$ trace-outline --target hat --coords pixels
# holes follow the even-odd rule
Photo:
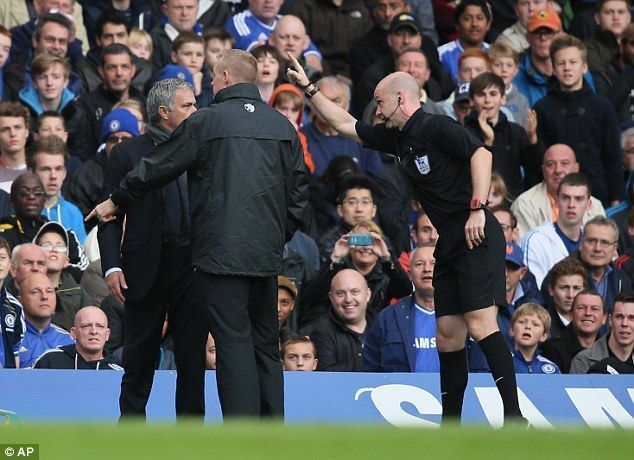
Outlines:
[[[193,85],[193,78],[191,72],[185,67],[180,65],[168,64],[161,71],[159,75],[156,80],[157,82],[165,79],[172,78],[183,80]]]
[[[414,17],[407,13],[401,13],[393,18],[390,26],[389,33],[391,34],[395,32],[400,29],[409,27],[419,34],[421,33],[420,29]]]
[[[297,291],[298,291],[296,286],[295,283],[288,278],[282,275],[278,275],[278,288],[284,288],[288,290],[291,294],[293,298],[294,299],[295,299],[297,295]]]
[[[541,27],[547,28],[552,30],[556,32],[562,30],[562,25],[561,20],[557,13],[550,10],[544,10],[539,12],[532,16],[528,23],[527,28],[528,32],[532,32]]]
[[[100,143],[104,143],[110,135],[120,132],[127,132],[135,136],[139,136],[140,134],[138,127],[138,120],[129,110],[122,108],[118,108],[113,110],[103,119],[102,132],[100,140]]]
[[[520,268],[525,266],[523,260],[524,255],[522,249],[516,244],[512,242],[506,242],[506,262],[510,262]]]
[[[458,86],[454,91],[454,102],[459,102],[468,101],[469,99],[469,95],[470,83],[463,83]]]
[[[38,241],[44,233],[57,233],[63,238],[67,248],[69,248],[69,238],[67,230],[63,226],[57,222],[53,221],[48,221],[42,225],[35,236],[33,240],[33,244],[38,244]]]

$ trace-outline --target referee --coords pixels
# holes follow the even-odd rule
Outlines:
[[[439,353],[443,422],[460,417],[468,378],[468,369],[465,348],[467,333],[478,342],[484,353],[503,401],[505,419],[522,418],[518,402],[515,372],[510,351],[496,323],[497,305],[505,304],[505,244],[502,230],[495,218],[485,210],[490,183],[492,155],[477,139],[448,117],[428,114],[420,107],[418,83],[408,73],[396,72],[385,77],[375,88],[376,114],[385,122],[376,126],[364,124],[330,101],[311,83],[295,58],[289,54],[292,66],[288,71],[289,78],[303,90],[321,116],[340,134],[361,142],[367,147],[396,155],[402,173],[411,184],[414,194],[438,231],[439,237],[435,254],[436,261],[434,280],[437,327],[437,345]]]

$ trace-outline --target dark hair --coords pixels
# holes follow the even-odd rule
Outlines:
[[[323,172],[322,179],[325,183],[331,186],[335,186],[345,175],[362,173],[358,165],[353,158],[346,155],[337,155],[330,160]]]
[[[337,194],[337,203],[342,204],[348,191],[354,189],[364,189],[369,190],[374,201],[375,189],[373,181],[367,176],[363,174],[350,174],[342,177],[338,183],[336,188]]]
[[[454,23],[458,24],[460,16],[463,14],[468,6],[475,6],[481,8],[488,22],[490,22],[492,16],[490,8],[485,0],[462,0],[456,7],[454,15]]]
[[[568,34],[564,34],[563,36],[557,38],[551,43],[550,52],[550,59],[554,66],[556,53],[566,48],[574,47],[579,49],[583,62],[587,62],[587,49],[585,44],[578,38]]]
[[[491,72],[484,72],[476,77],[470,82],[469,93],[469,97],[472,98],[477,94],[483,91],[487,88],[492,87],[497,87],[499,90],[502,97],[505,93],[505,86],[504,82],[501,77]]]
[[[176,53],[184,44],[191,43],[198,43],[204,47],[204,41],[202,37],[195,32],[191,31],[185,31],[187,32],[182,32],[176,37],[172,43],[172,51]]]
[[[605,304],[604,300],[601,295],[597,290],[593,289],[587,289],[589,288],[581,290],[577,293],[573,300],[572,306],[573,310],[576,307],[577,303],[577,299],[582,295],[589,295],[597,297],[601,299],[601,303],[603,308],[604,313],[605,311]]]
[[[66,128],[66,123],[63,115],[60,113],[53,111],[45,111],[37,117],[36,122],[36,127],[35,132],[39,131],[41,124],[45,118],[56,118],[62,121],[62,123],[64,127],[65,130]]]
[[[209,40],[216,39],[223,41],[231,41],[231,48],[235,48],[235,39],[229,30],[224,27],[218,26],[214,26],[204,31],[203,40],[206,45]]]
[[[496,212],[505,212],[509,214],[510,219],[511,223],[511,226],[514,230],[517,226],[517,219],[515,215],[511,209],[507,206],[503,204],[500,204],[489,208],[489,211],[492,215]]]
[[[68,148],[65,142],[56,136],[56,135],[40,136],[33,144],[29,150],[26,159],[27,167],[34,172],[36,165],[36,158],[39,153],[45,153],[53,155],[59,155],[63,157],[64,161],[64,165],[66,165],[69,158]]]
[[[281,78],[286,68],[287,62],[281,52],[276,48],[268,44],[264,44],[253,48],[250,53],[256,58],[256,60],[267,55],[268,54],[278,61],[279,66],[277,78]]]
[[[558,279],[564,276],[571,276],[578,275],[583,279],[584,288],[586,283],[586,273],[583,265],[577,258],[566,257],[553,266],[548,273],[549,279],[549,285],[554,288],[556,285]]]
[[[584,186],[587,188],[588,196],[589,198],[591,195],[591,186],[588,177],[583,173],[569,173],[561,180],[558,186],[557,191],[557,196],[559,195],[561,190],[564,185],[569,186]]]
[[[103,48],[101,55],[100,61],[100,65],[103,67],[105,63],[105,57],[109,55],[113,55],[126,54],[130,57],[131,62],[134,63],[135,56],[127,46],[122,44],[112,44]]]
[[[596,13],[599,13],[604,5],[609,1],[615,1],[613,0],[598,0],[596,3]],[[626,4],[629,10],[631,4],[629,0],[617,0],[622,2],[626,3]]]
[[[130,27],[127,19],[124,13],[113,8],[109,8],[104,10],[98,18],[95,26],[96,36],[101,37],[102,36],[104,27],[106,24],[123,25],[125,26],[128,33],[130,32]]]
[[[634,303],[634,290],[625,290],[627,291],[622,291],[620,292],[615,296],[614,303],[618,302],[629,303]],[[0,247],[2,247],[1,244]]]
[[[58,24],[68,30],[70,36],[72,25],[71,21],[65,16],[59,13],[43,13],[38,18],[36,29],[33,33],[33,38],[37,41],[41,38],[41,34],[44,26],[48,23],[53,22]]]
[[[26,128],[29,129],[30,120],[31,116],[29,111],[26,107],[21,104],[17,102],[0,102],[0,117],[20,117],[24,119]]]

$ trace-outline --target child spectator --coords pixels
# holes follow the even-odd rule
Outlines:
[[[538,142],[536,127],[536,118],[534,114],[529,116],[529,133],[516,123],[510,122],[500,109],[505,100],[505,85],[502,78],[489,71],[476,77],[470,84],[469,95],[475,111],[465,118],[465,126],[474,136],[483,141],[485,146],[493,153],[493,170],[497,171],[503,177],[512,197],[517,197],[524,189],[524,175],[537,178],[539,174],[539,165],[542,155]]]
[[[211,77],[213,80],[213,69],[219,57],[222,52],[231,49],[235,47],[235,40],[229,31],[223,27],[213,27],[204,32],[203,36],[204,44],[205,66]]]
[[[514,351],[512,352],[516,373],[521,374],[560,374],[560,370],[556,364],[540,355],[537,350],[540,344],[546,341],[550,327],[551,319],[547,311],[539,305],[534,303],[526,303],[517,308],[513,315],[511,322],[511,335],[514,341]]]
[[[130,31],[128,41],[128,46],[132,52],[136,57],[145,61],[151,64],[151,60],[153,48],[152,38],[148,32],[133,27]]]
[[[547,146],[558,143],[569,145],[575,153],[581,171],[587,174],[590,180],[592,193],[606,206],[617,204],[625,198],[625,193],[619,144],[619,132],[615,110],[607,99],[594,93],[582,76],[587,71],[586,46],[574,36],[565,35],[553,41],[550,52],[554,75],[558,82],[557,86],[549,89],[547,95],[535,103],[538,121],[539,137]]]
[[[46,111],[37,117],[36,124],[36,129],[34,135],[35,140],[37,140],[41,137],[46,136],[56,136],[64,142],[66,142],[68,138],[68,133],[66,129],[65,121],[63,115],[60,114],[54,111]]]
[[[210,83],[205,85],[203,83],[203,77],[204,53],[205,55],[203,38],[194,32],[183,32],[173,41],[171,57],[173,63],[186,68],[192,76],[196,101],[200,107],[208,107],[212,100],[212,92]]]
[[[146,125],[146,121],[145,117],[146,111],[144,104],[138,99],[134,98],[131,98],[124,101],[120,101],[113,106],[113,109],[119,108],[123,108],[127,110],[133,114],[138,121],[138,128],[140,133],[143,134],[145,133]]]
[[[281,53],[274,47],[270,45],[262,45],[253,49],[251,52],[257,61],[257,67],[258,73],[256,83],[263,101],[268,103],[270,99],[277,81],[281,76],[285,68],[285,60]]]
[[[507,206],[511,201],[508,194],[508,189],[505,182],[503,178],[500,174],[495,171],[493,171],[491,175],[491,179],[489,192],[487,201],[488,203],[487,205],[489,209],[496,207],[503,206]]]
[[[519,69],[519,55],[512,47],[504,43],[495,43],[490,46],[488,53],[491,63],[491,71],[503,79],[505,86],[505,93],[506,101],[504,105],[512,114],[516,123],[522,126],[526,129],[528,125],[527,116],[527,112],[529,108],[527,99],[522,95],[512,82]]]
[[[315,172],[315,168],[312,156],[308,148],[308,142],[305,134],[299,130],[302,125],[302,121],[304,108],[304,103],[302,93],[295,85],[284,83],[275,88],[268,104],[284,115],[293,125],[297,131],[304,154],[304,162],[311,174]]]
[[[285,371],[316,371],[318,360],[316,356],[316,350],[312,341],[307,337],[297,335],[285,342],[282,346],[281,354],[283,367]]]
[[[12,39],[10,31],[4,26],[0,25],[0,101],[3,101],[8,98],[5,95],[4,76],[3,69],[8,60],[10,54]]]

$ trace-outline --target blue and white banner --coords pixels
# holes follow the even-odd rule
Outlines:
[[[297,372],[285,374],[286,421],[290,423],[308,423],[391,424],[397,426],[437,427],[440,421],[441,407],[438,374],[377,374],[357,373]],[[118,417],[118,401],[121,372],[33,370],[0,370],[0,409],[15,412],[26,421],[88,421],[115,422]],[[586,425],[592,427],[634,427],[634,376],[568,375],[518,375],[520,405],[524,415],[533,426],[547,428],[575,425]],[[502,423],[502,403],[491,376],[487,374],[471,374],[465,398],[463,424],[488,424],[498,428]],[[158,370],[147,411],[149,421],[175,421],[174,404],[175,372]],[[209,371],[206,379],[207,421],[216,422],[221,419],[214,372]]]

